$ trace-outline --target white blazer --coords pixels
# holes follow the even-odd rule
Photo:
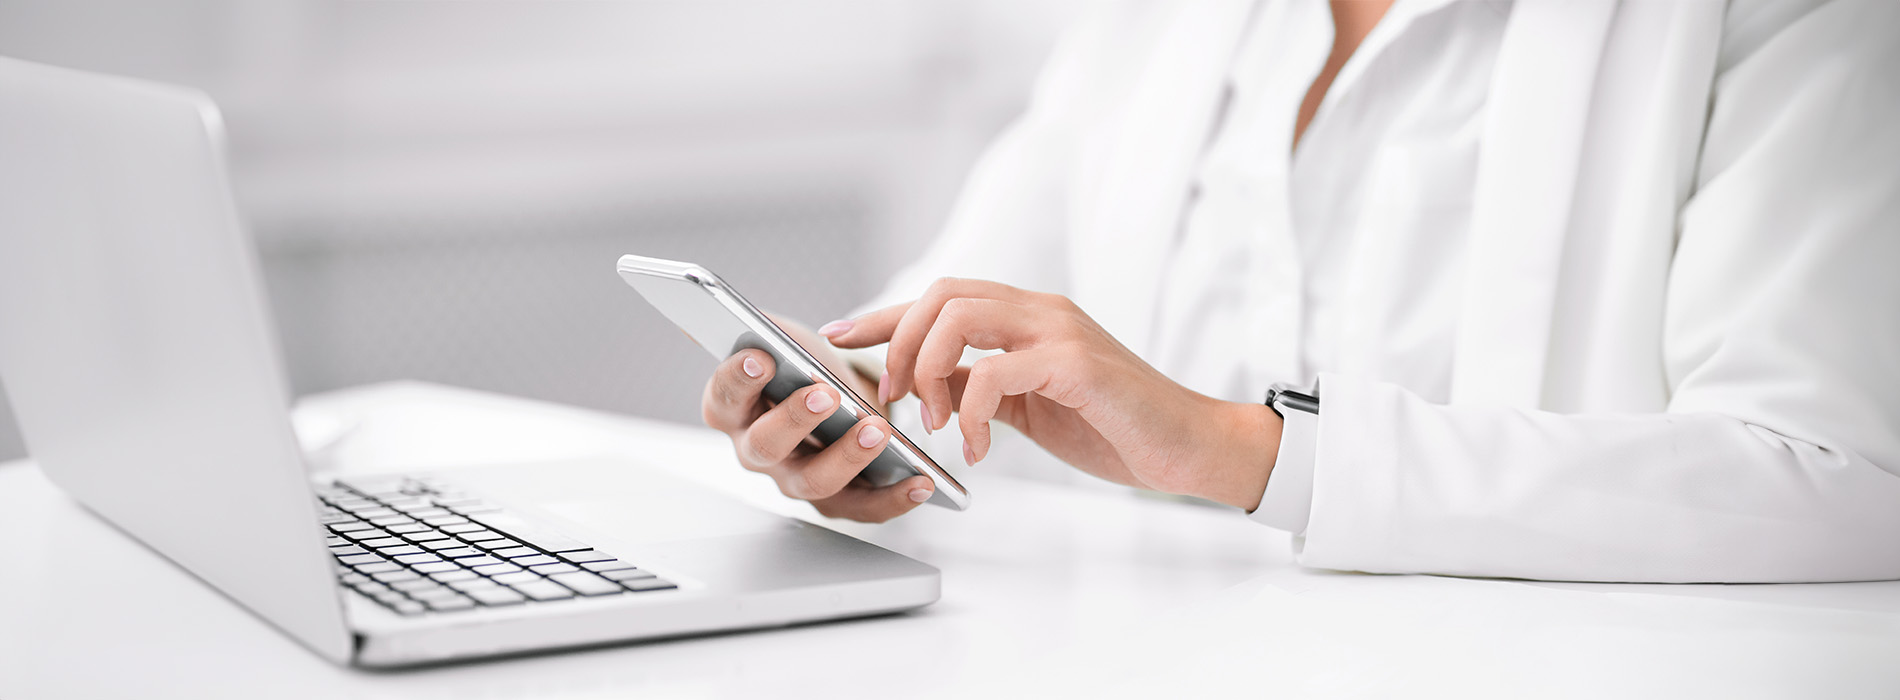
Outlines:
[[[1826,581],[1900,578],[1900,2],[1888,1],[1518,0],[1499,51],[1486,115],[1449,405],[1427,404],[1397,382],[1324,374],[1311,515],[1298,556],[1305,565],[1349,570],[1612,581]],[[980,277],[1069,295],[1138,354],[1149,345],[1160,264],[1181,223],[1195,163],[1212,129],[1224,78],[1247,21],[1249,0],[1205,0],[1120,6],[1072,33],[1052,58],[1029,109],[980,162],[944,235],[917,264],[896,276],[882,301],[909,299],[939,276]]]

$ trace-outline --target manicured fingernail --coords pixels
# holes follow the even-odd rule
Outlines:
[[[966,466],[973,466],[976,460],[972,449],[968,441],[963,442],[963,456],[966,462]]]
[[[763,373],[763,366],[755,359],[747,356],[742,363],[742,369],[747,376],[755,379],[761,377]]]
[[[869,449],[875,447],[884,437],[884,433],[873,424],[862,429],[858,437],[858,443],[862,448]]]
[[[920,402],[920,416],[927,434],[934,434],[933,422],[931,417],[931,413],[927,403]]]
[[[822,413],[831,409],[834,405],[834,401],[827,391],[812,391],[808,396],[805,402],[808,409],[815,413]]]
[[[888,405],[890,401],[889,392],[889,377],[888,372],[883,372],[880,376],[878,383],[878,396],[880,405]]]
[[[820,327],[817,332],[822,335],[828,338],[834,338],[852,329],[856,323],[852,320],[835,320]]]
[[[916,503],[922,503],[929,499],[931,495],[931,490],[923,488],[917,488],[909,491],[908,494],[909,499]]]

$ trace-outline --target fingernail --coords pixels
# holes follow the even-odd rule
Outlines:
[[[817,332],[821,335],[832,338],[847,332],[854,327],[856,321],[845,319],[847,320],[835,320],[820,327]]]
[[[761,377],[763,373],[763,366],[755,359],[747,356],[742,363],[742,369],[747,376],[755,379]]]
[[[879,405],[887,405],[890,403],[889,392],[889,378],[888,371],[880,374],[878,385]]]
[[[869,449],[875,447],[884,437],[884,433],[874,425],[864,427],[861,431],[858,438],[858,443],[862,448]]]
[[[933,423],[931,413],[927,403],[920,402],[920,416],[927,434],[934,434]]]
[[[972,449],[968,441],[963,442],[963,455],[966,462],[966,466],[973,466],[976,460]]]
[[[834,403],[828,392],[820,390],[811,392],[808,396],[805,402],[808,409],[815,413],[822,413],[827,411],[833,407]]]
[[[908,491],[908,497],[915,503],[922,503],[929,499],[931,495],[931,490],[923,488],[918,488]]]

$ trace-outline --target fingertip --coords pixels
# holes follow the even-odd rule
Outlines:
[[[837,406],[837,399],[831,394],[829,389],[822,385],[817,385],[805,396],[804,405],[813,413],[825,414]]]
[[[918,504],[926,501],[933,495],[934,486],[928,477],[918,476],[906,480],[904,491],[906,497],[912,504]]]
[[[858,430],[857,444],[864,449],[874,449],[882,445],[888,435],[875,418],[865,420],[864,424]]]
[[[756,358],[748,356],[743,359],[741,363],[742,370],[744,374],[751,378],[756,379],[763,377],[764,371],[764,367]]]
[[[829,339],[835,339],[851,331],[855,325],[855,321],[851,319],[841,319],[828,322],[816,330],[819,334]]]

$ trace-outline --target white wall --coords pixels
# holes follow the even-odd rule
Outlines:
[[[846,310],[919,249],[942,221],[968,164],[994,132],[1019,110],[1033,72],[1079,1],[844,0],[658,2],[279,0],[0,0],[0,55],[199,86],[221,103],[230,129],[234,185],[260,247],[296,389],[307,392],[391,378],[417,377],[672,419],[693,420],[697,389],[711,363],[614,279],[610,262],[624,251],[677,256],[709,264],[765,306],[817,323]],[[18,452],[5,421],[0,415],[0,456]]]

